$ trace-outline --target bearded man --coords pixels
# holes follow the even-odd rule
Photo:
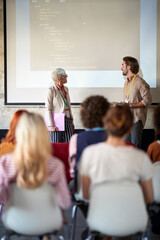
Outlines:
[[[132,129],[126,140],[127,142],[131,142],[132,143],[136,146],[140,148],[141,146],[141,142],[142,138],[143,128],[145,124],[147,115],[147,108],[152,102],[152,97],[150,91],[150,87],[143,78],[142,78],[138,75],[139,69],[139,65],[138,60],[134,58],[129,56],[123,57],[123,61],[121,69],[123,73],[123,76],[126,76],[127,78],[124,85],[124,102],[129,105],[131,109],[134,116],[134,124]]]

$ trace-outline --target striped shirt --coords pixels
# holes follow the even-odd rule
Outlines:
[[[67,183],[66,178],[64,167],[64,165],[58,158],[51,156],[50,156],[47,163],[49,176],[47,182],[53,185],[55,189],[57,197],[57,202],[58,200],[59,205],[62,209],[66,209],[71,205],[71,201],[70,194]],[[8,193],[8,189],[9,183],[16,182],[17,171],[12,156],[12,154],[7,154],[0,157],[0,203],[5,206],[7,202],[9,197]]]

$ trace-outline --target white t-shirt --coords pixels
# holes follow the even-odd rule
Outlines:
[[[88,176],[91,180],[92,185],[106,181],[119,181],[123,180],[137,182],[142,181],[146,181],[152,178],[153,174],[153,167],[151,162],[149,158],[146,153],[142,151],[131,146],[118,146],[116,147],[109,144],[103,143],[99,143],[90,146],[85,149],[82,154],[78,168],[80,175]]]

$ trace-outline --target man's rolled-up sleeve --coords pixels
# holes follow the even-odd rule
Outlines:
[[[146,106],[150,105],[152,102],[152,97],[150,91],[150,86],[146,83],[145,82],[143,83],[142,84],[140,88],[140,91],[142,99],[142,103]]]

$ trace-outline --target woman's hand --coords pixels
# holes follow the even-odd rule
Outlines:
[[[51,126],[50,128],[49,126],[49,131],[56,132],[54,131],[59,131],[59,129],[55,126]]]

